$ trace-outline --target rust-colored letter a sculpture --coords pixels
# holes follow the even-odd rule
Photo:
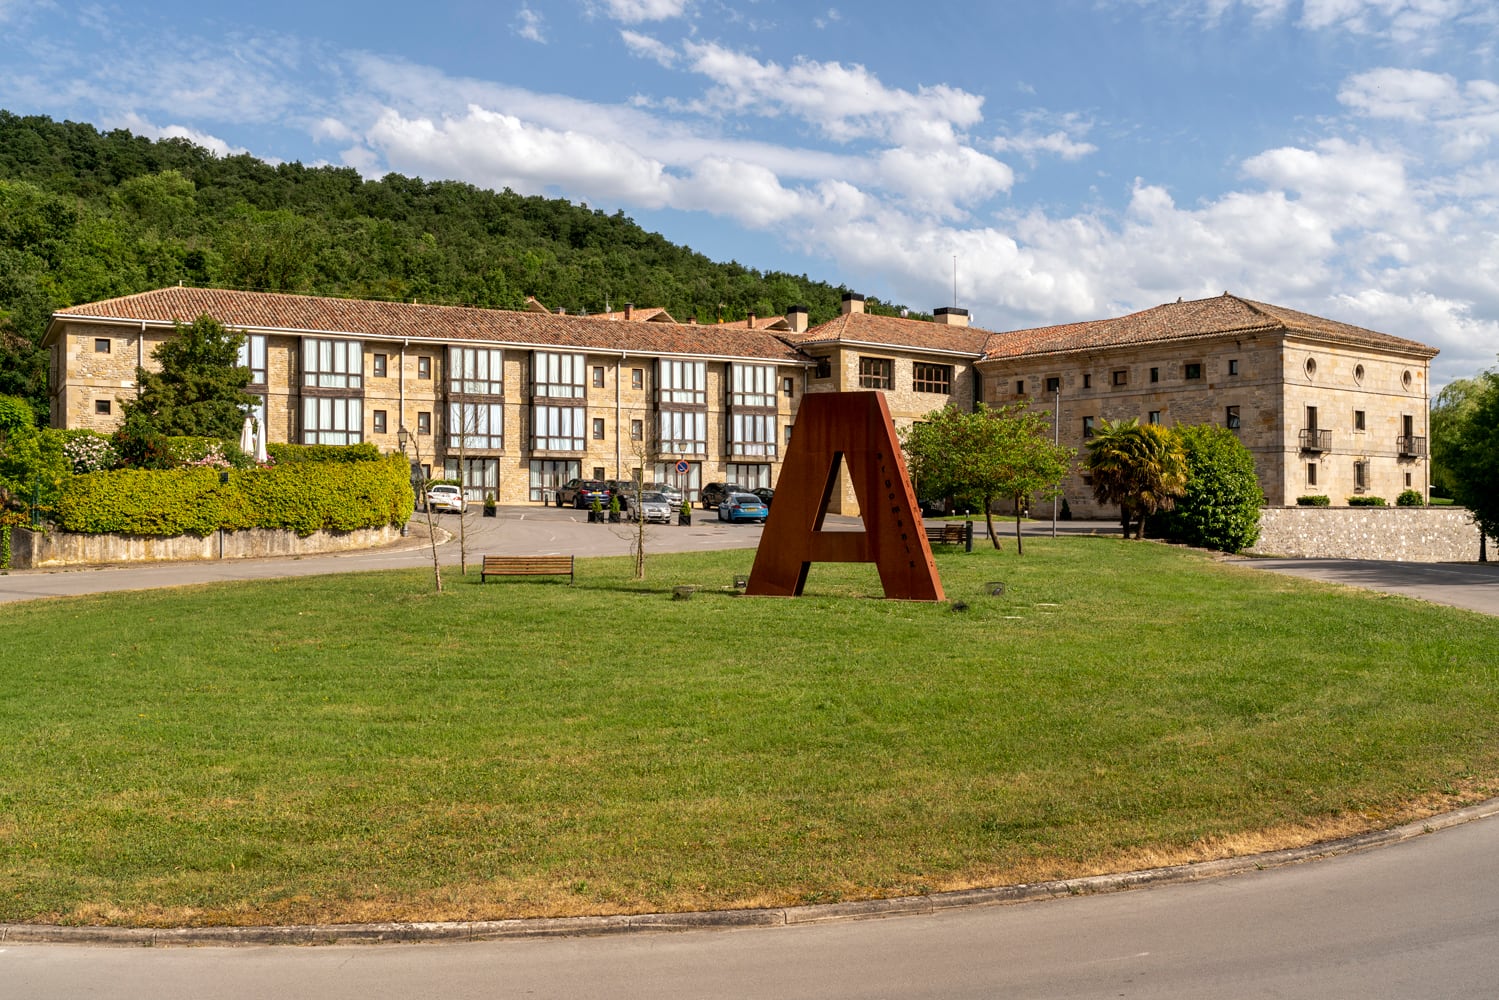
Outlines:
[[[936,602],[945,599],[885,398],[880,392],[813,393],[803,397],[767,523],[745,593],[762,596],[800,596],[812,562],[875,562],[887,598]],[[823,532],[822,525],[842,461],[847,465],[866,530]]]

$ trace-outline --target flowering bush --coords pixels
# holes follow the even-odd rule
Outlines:
[[[74,473],[81,474],[111,468],[117,463],[118,457],[108,437],[93,431],[76,431],[69,434],[62,447],[64,457],[70,462]]]

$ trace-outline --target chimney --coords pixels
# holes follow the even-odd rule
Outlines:
[[[934,310],[934,321],[939,324],[962,327],[967,327],[969,323],[969,313],[967,309],[954,307],[942,307]]]
[[[756,316],[755,312],[751,311],[748,313],[747,324],[747,329],[754,329],[756,324]]]
[[[559,306],[556,311],[556,314],[560,316],[566,315],[566,308]]]
[[[792,333],[804,333],[809,329],[808,307],[801,305],[791,305],[786,312],[786,321]]]
[[[626,302],[624,305],[624,321],[631,321],[633,318],[633,313],[634,307],[633,302]]]
[[[843,293],[840,311],[841,315],[860,314],[864,313],[865,296],[854,293]]]
[[[689,320],[689,325],[698,325],[698,318],[695,312],[690,315]]]

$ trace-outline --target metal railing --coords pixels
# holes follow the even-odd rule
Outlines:
[[[1332,434],[1330,430],[1314,428],[1309,428],[1300,430],[1299,437],[1299,443],[1301,451],[1314,452],[1323,452],[1331,450]]]
[[[1427,453],[1427,439],[1423,436],[1398,436],[1397,441],[1397,454],[1401,457],[1425,457]]]

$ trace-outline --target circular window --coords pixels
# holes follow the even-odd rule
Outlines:
[[[1404,388],[1408,390],[1411,389],[1413,382],[1413,378],[1412,374],[1408,369],[1402,373],[1402,384]]]
[[[1317,365],[1315,358],[1309,357],[1306,361],[1304,367],[1305,372],[1308,378],[1311,378],[1315,376],[1317,369]]]
[[[1363,383],[1365,375],[1365,367],[1361,364],[1356,364],[1353,375],[1356,383],[1361,384]]]

